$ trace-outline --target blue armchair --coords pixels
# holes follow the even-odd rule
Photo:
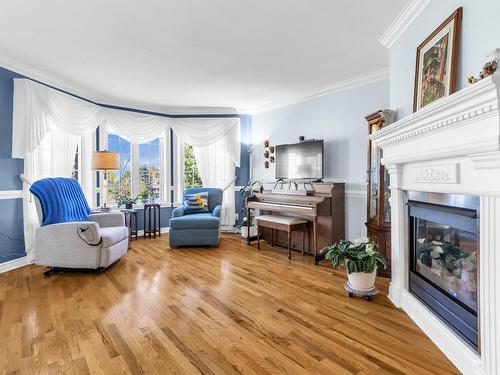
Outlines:
[[[180,246],[196,246],[209,245],[214,246],[219,244],[220,236],[220,215],[222,207],[222,202],[223,190],[215,188],[192,188],[184,191],[183,202],[186,200],[186,195],[204,192],[208,192],[208,212],[188,214],[184,212],[184,207],[182,206],[173,210],[172,217],[169,222],[169,244],[171,248],[176,248]]]

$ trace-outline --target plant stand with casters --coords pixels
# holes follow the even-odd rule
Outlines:
[[[371,298],[379,293],[378,289],[374,286],[371,290],[363,291],[359,291],[352,288],[350,286],[348,281],[346,281],[344,285],[344,289],[348,292],[348,296],[351,298],[355,296],[363,298],[368,301],[372,299]]]

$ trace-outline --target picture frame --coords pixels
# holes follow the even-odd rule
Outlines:
[[[454,93],[456,89],[459,43],[462,15],[462,8],[460,7],[452,14],[431,34],[417,47],[414,90],[413,113],[438,99]]]

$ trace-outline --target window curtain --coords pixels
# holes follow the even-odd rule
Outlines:
[[[25,176],[30,182],[41,178],[57,176],[70,176],[78,140],[82,139],[83,162],[82,167],[88,169],[92,140],[91,134],[102,124],[133,143],[146,143],[160,137],[170,126],[182,141],[193,146],[204,184],[213,187],[224,187],[234,179],[235,169],[240,163],[240,127],[238,118],[173,118],[105,107],[51,88],[27,79],[14,79],[13,133],[12,142],[12,157],[25,159]],[[38,225],[38,220],[28,192],[29,185],[24,183],[25,234],[28,254],[34,250],[34,230]],[[234,183],[224,194],[227,207],[223,222],[234,224]],[[83,173],[82,186],[88,200],[93,181],[93,173]]]
[[[26,180],[33,182],[43,178],[60,176],[61,177],[71,177],[76,150],[78,143],[79,137],[52,129],[50,129],[44,136],[37,147],[31,152],[27,153],[24,159],[24,176]],[[30,195],[29,190],[30,186],[25,180],[23,183],[23,197],[24,201],[23,210],[23,219],[26,249],[28,254],[32,256],[35,243],[35,230],[39,225],[39,221],[34,200]]]
[[[235,222],[235,195],[234,191],[235,181],[235,168],[240,166],[240,122],[238,118],[216,119],[211,120],[187,118],[178,120],[170,125],[173,131],[180,141],[193,147],[196,161],[202,181],[204,186],[224,189],[221,217],[221,225],[227,227],[232,227]]]

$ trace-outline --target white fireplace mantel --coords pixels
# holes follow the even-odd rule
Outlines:
[[[409,315],[455,365],[463,374],[500,375],[500,117],[499,112],[500,90],[500,74],[495,74],[445,98],[439,100],[371,135],[370,139],[383,149],[383,163],[390,172],[392,236],[392,278],[388,296],[396,306],[405,310]],[[467,346],[423,304],[408,291],[409,257],[407,191],[421,191],[478,195],[480,199],[480,273],[479,292],[480,354]]]

